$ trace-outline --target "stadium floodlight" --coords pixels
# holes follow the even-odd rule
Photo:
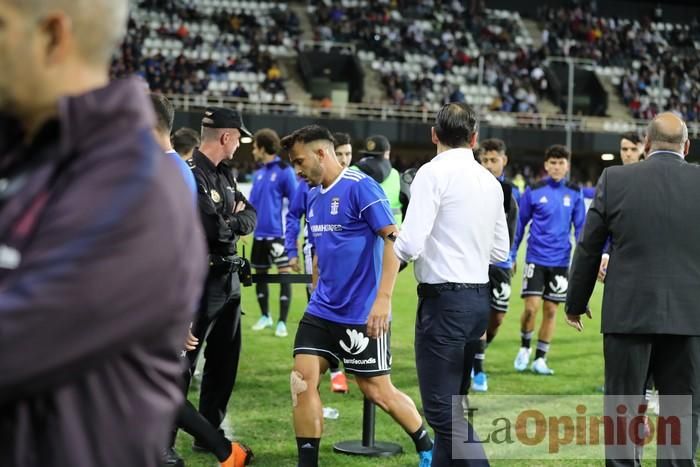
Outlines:
[[[573,110],[574,82],[574,73],[576,64],[582,65],[595,66],[596,62],[589,59],[576,58],[567,56],[552,56],[554,57],[549,57],[544,61],[548,65],[552,62],[562,62],[568,64],[568,86],[567,109],[566,142],[566,146],[570,153],[572,152]]]
[[[605,153],[601,155],[601,159],[604,161],[610,161],[614,160],[615,156],[613,154],[609,153]]]

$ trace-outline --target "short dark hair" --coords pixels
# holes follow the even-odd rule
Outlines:
[[[569,159],[571,154],[569,150],[563,145],[553,145],[548,147],[545,151],[545,155],[544,160],[545,162],[551,159]]]
[[[625,139],[633,143],[634,144],[640,144],[642,143],[642,139],[638,133],[633,131],[631,132],[627,132],[620,135],[620,140]]]
[[[278,154],[280,151],[280,140],[278,135],[273,129],[265,128],[258,131],[254,134],[254,140],[258,148],[262,148],[267,154]]]
[[[182,155],[186,154],[200,144],[200,137],[198,132],[190,128],[184,127],[174,132],[173,136],[171,138],[171,142],[175,151]]]
[[[337,132],[332,134],[335,141],[334,146],[336,148],[343,145],[351,145],[351,140],[350,134],[341,132]]]
[[[150,93],[150,97],[156,118],[156,130],[160,133],[170,135],[173,126],[175,110],[172,104],[164,95],[157,93]]]
[[[438,140],[444,145],[451,148],[466,147],[471,140],[474,134],[478,132],[478,116],[476,112],[472,107],[465,103],[457,103],[453,102],[445,105],[438,111],[435,124],[435,130]]]
[[[487,139],[480,142],[480,154],[484,154],[484,153],[493,151],[497,152],[501,154],[505,154],[506,150],[506,145],[504,141],[500,139],[494,138],[490,138],[492,139]]]
[[[298,129],[289,135],[283,138],[281,142],[282,148],[288,151],[297,143],[307,144],[316,141],[327,141],[331,143],[335,146],[335,140],[332,134],[327,128],[315,124],[313,125],[309,125]]]

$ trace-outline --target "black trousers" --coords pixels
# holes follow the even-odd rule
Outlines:
[[[485,454],[476,434],[464,416],[463,397],[466,393],[475,350],[475,344],[486,329],[490,310],[490,292],[488,287],[443,291],[433,296],[419,296],[415,337],[416,364],[423,407],[426,420],[436,433],[432,465],[436,467],[457,466],[489,466]],[[474,442],[465,443],[466,439]]]
[[[189,367],[185,373],[185,389],[189,388],[189,383],[196,366],[202,346],[206,340],[205,360],[200,391],[199,411],[213,426],[218,428],[226,415],[226,409],[236,380],[241,347],[241,329],[240,284],[237,274],[226,271],[222,273],[212,270],[208,276],[197,316],[192,328],[192,334],[200,340],[196,349],[187,353]]]
[[[693,395],[692,415],[682,419],[684,423],[689,424],[692,438],[683,440],[680,447],[659,447],[659,457],[670,457],[671,459],[657,459],[657,466],[691,466],[695,465],[692,459],[679,459],[683,457],[694,456],[697,451],[699,435],[700,405],[700,336],[665,335],[659,334],[604,334],[605,381],[605,396],[631,396],[624,398],[632,406],[642,401],[648,376],[652,377],[661,397],[660,403],[660,416],[664,416],[665,408],[663,396],[670,395]],[[641,466],[642,450],[633,443],[629,442],[620,451],[620,446],[606,447],[606,466]],[[606,397],[606,415],[617,416],[616,409],[618,400]],[[606,432],[606,436],[614,434]]]

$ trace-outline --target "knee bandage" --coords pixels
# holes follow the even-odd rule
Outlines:
[[[293,407],[296,407],[298,403],[298,399],[297,398],[299,394],[307,390],[308,386],[301,373],[295,370],[293,370],[290,375],[290,385]]]

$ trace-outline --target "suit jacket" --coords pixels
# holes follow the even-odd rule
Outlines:
[[[583,314],[594,287],[604,244],[609,235],[612,242],[612,252],[606,276],[602,312],[602,333],[700,335],[700,167],[686,163],[677,153],[659,151],[652,153],[647,160],[633,165],[610,167],[602,173],[596,192],[596,196],[588,213],[583,234],[578,243],[572,264],[567,302],[567,313]]]

